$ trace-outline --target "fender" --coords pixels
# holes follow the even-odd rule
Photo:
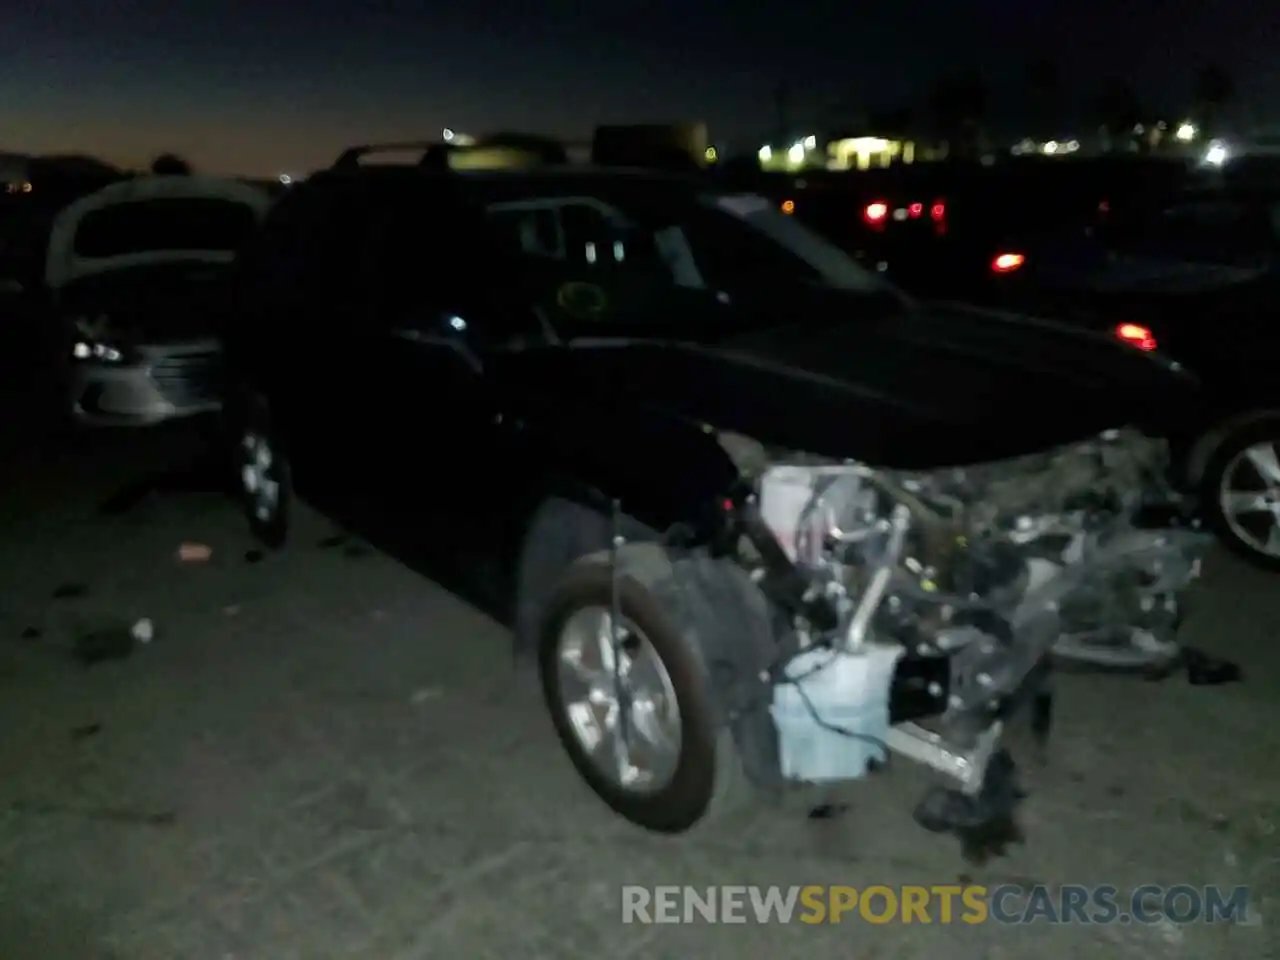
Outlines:
[[[745,572],[727,560],[714,558],[701,550],[670,549],[660,542],[657,532],[625,514],[619,518],[619,531],[626,541],[624,575],[637,576],[679,626],[701,661],[722,724],[731,731],[747,778],[759,788],[775,791],[782,787],[776,733],[769,710],[771,683],[765,678],[784,652],[773,634],[771,612],[763,594]],[[520,559],[514,652],[518,669],[530,671],[536,661],[537,630],[545,601],[564,572],[573,562],[592,555],[608,563],[613,532],[613,517],[583,504],[556,497],[544,501],[526,533]]]
[[[675,526],[690,527],[697,539],[709,539],[718,530],[720,503],[741,484],[739,471],[719,442],[716,428],[623,397],[519,388],[525,385],[509,382],[506,423],[516,433],[510,440],[540,476],[553,477],[548,492],[609,514],[616,500],[624,512],[650,529],[664,534]]]
[[[1189,451],[1186,457],[1186,468],[1187,478],[1193,486],[1198,486],[1213,455],[1230,436],[1240,430],[1266,420],[1280,419],[1280,409],[1273,406],[1260,406],[1252,409],[1247,409],[1225,419],[1202,434]]]

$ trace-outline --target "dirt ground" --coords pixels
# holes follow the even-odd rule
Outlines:
[[[651,837],[618,820],[580,783],[556,742],[536,696],[513,677],[507,631],[482,613],[383,554],[337,539],[329,522],[304,510],[291,547],[260,558],[231,505],[212,493],[169,491],[109,517],[98,506],[153,454],[102,449],[12,466],[0,481],[0,817],[0,956],[7,960],[243,960],[569,958],[755,957],[870,958],[1250,958],[1280,957],[1280,724],[1280,582],[1215,555],[1187,630],[1188,641],[1241,662],[1245,683],[1211,688],[1119,677],[1069,676],[1061,682],[1053,766],[1025,809],[1026,844],[981,868],[965,864],[954,841],[923,833],[909,818],[924,778],[902,768],[856,789],[845,817],[816,822],[773,807],[751,809],[690,840]],[[1250,885],[1251,909],[1247,924],[979,925],[623,925],[621,888],[626,884],[956,884]],[[146,618],[155,636],[126,659],[84,668],[70,654],[76,638]],[[180,562],[174,554],[184,541],[212,546],[207,562]]]

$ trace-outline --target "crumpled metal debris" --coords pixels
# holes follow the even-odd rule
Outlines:
[[[192,542],[184,542],[179,546],[177,554],[179,561],[186,563],[200,563],[210,561],[212,554],[212,547],[204,543]]]

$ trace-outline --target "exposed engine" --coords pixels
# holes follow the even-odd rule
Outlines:
[[[759,518],[806,583],[806,609],[828,609],[831,617],[793,616],[794,639],[803,659],[837,665],[849,677],[843,698],[829,683],[802,695],[820,729],[833,730],[822,708],[847,717],[850,698],[887,705],[886,683],[905,663],[945,659],[947,682],[932,730],[911,722],[890,722],[888,708],[862,712],[882,718],[882,727],[868,719],[851,739],[846,764],[815,759],[807,740],[804,757],[788,756],[788,732],[775,705],[785,777],[811,781],[849,778],[875,756],[865,745],[873,740],[945,773],[968,795],[983,789],[1002,724],[1002,706],[1015,698],[1050,652],[1100,663],[1139,665],[1175,655],[1181,591],[1196,577],[1208,537],[1182,516],[1169,482],[1166,445],[1131,431],[1112,431],[1086,443],[1009,461],[912,474],[770,454],[742,437],[722,437],[722,444],[744,471],[755,475]],[[768,553],[747,545],[744,559],[763,576]],[[809,683],[791,673],[782,684]]]

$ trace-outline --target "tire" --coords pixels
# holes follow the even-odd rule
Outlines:
[[[1280,572],[1280,475],[1270,476],[1250,462],[1249,452],[1269,449],[1280,459],[1280,417],[1250,423],[1231,434],[1217,447],[1206,465],[1199,491],[1208,522],[1223,544],[1232,552],[1256,567]],[[1256,494],[1258,500],[1250,502],[1260,508],[1266,503],[1268,508],[1243,511],[1229,509],[1229,492]],[[1267,538],[1269,531],[1277,531],[1268,545]]]
[[[251,532],[255,539],[270,549],[279,549],[285,545],[288,535],[293,494],[291,466],[272,424],[269,408],[265,400],[255,395],[239,405],[238,415],[231,418],[236,427],[231,431],[238,494]],[[273,484],[274,496],[267,496],[264,482]]]
[[[679,746],[672,773],[659,784],[644,790],[631,789],[603,770],[601,762],[592,758],[570,718],[561,671],[561,634],[579,612],[611,608],[611,569],[605,554],[575,561],[560,580],[545,606],[538,634],[538,665],[545,701],[558,736],[580,776],[611,809],[635,825],[663,834],[678,834],[713,820],[749,791],[741,772],[740,758],[728,727],[720,723],[699,651],[690,644],[691,633],[677,604],[659,597],[672,595],[667,584],[624,562],[618,590],[621,621],[634,625],[664,667],[679,714]]]

